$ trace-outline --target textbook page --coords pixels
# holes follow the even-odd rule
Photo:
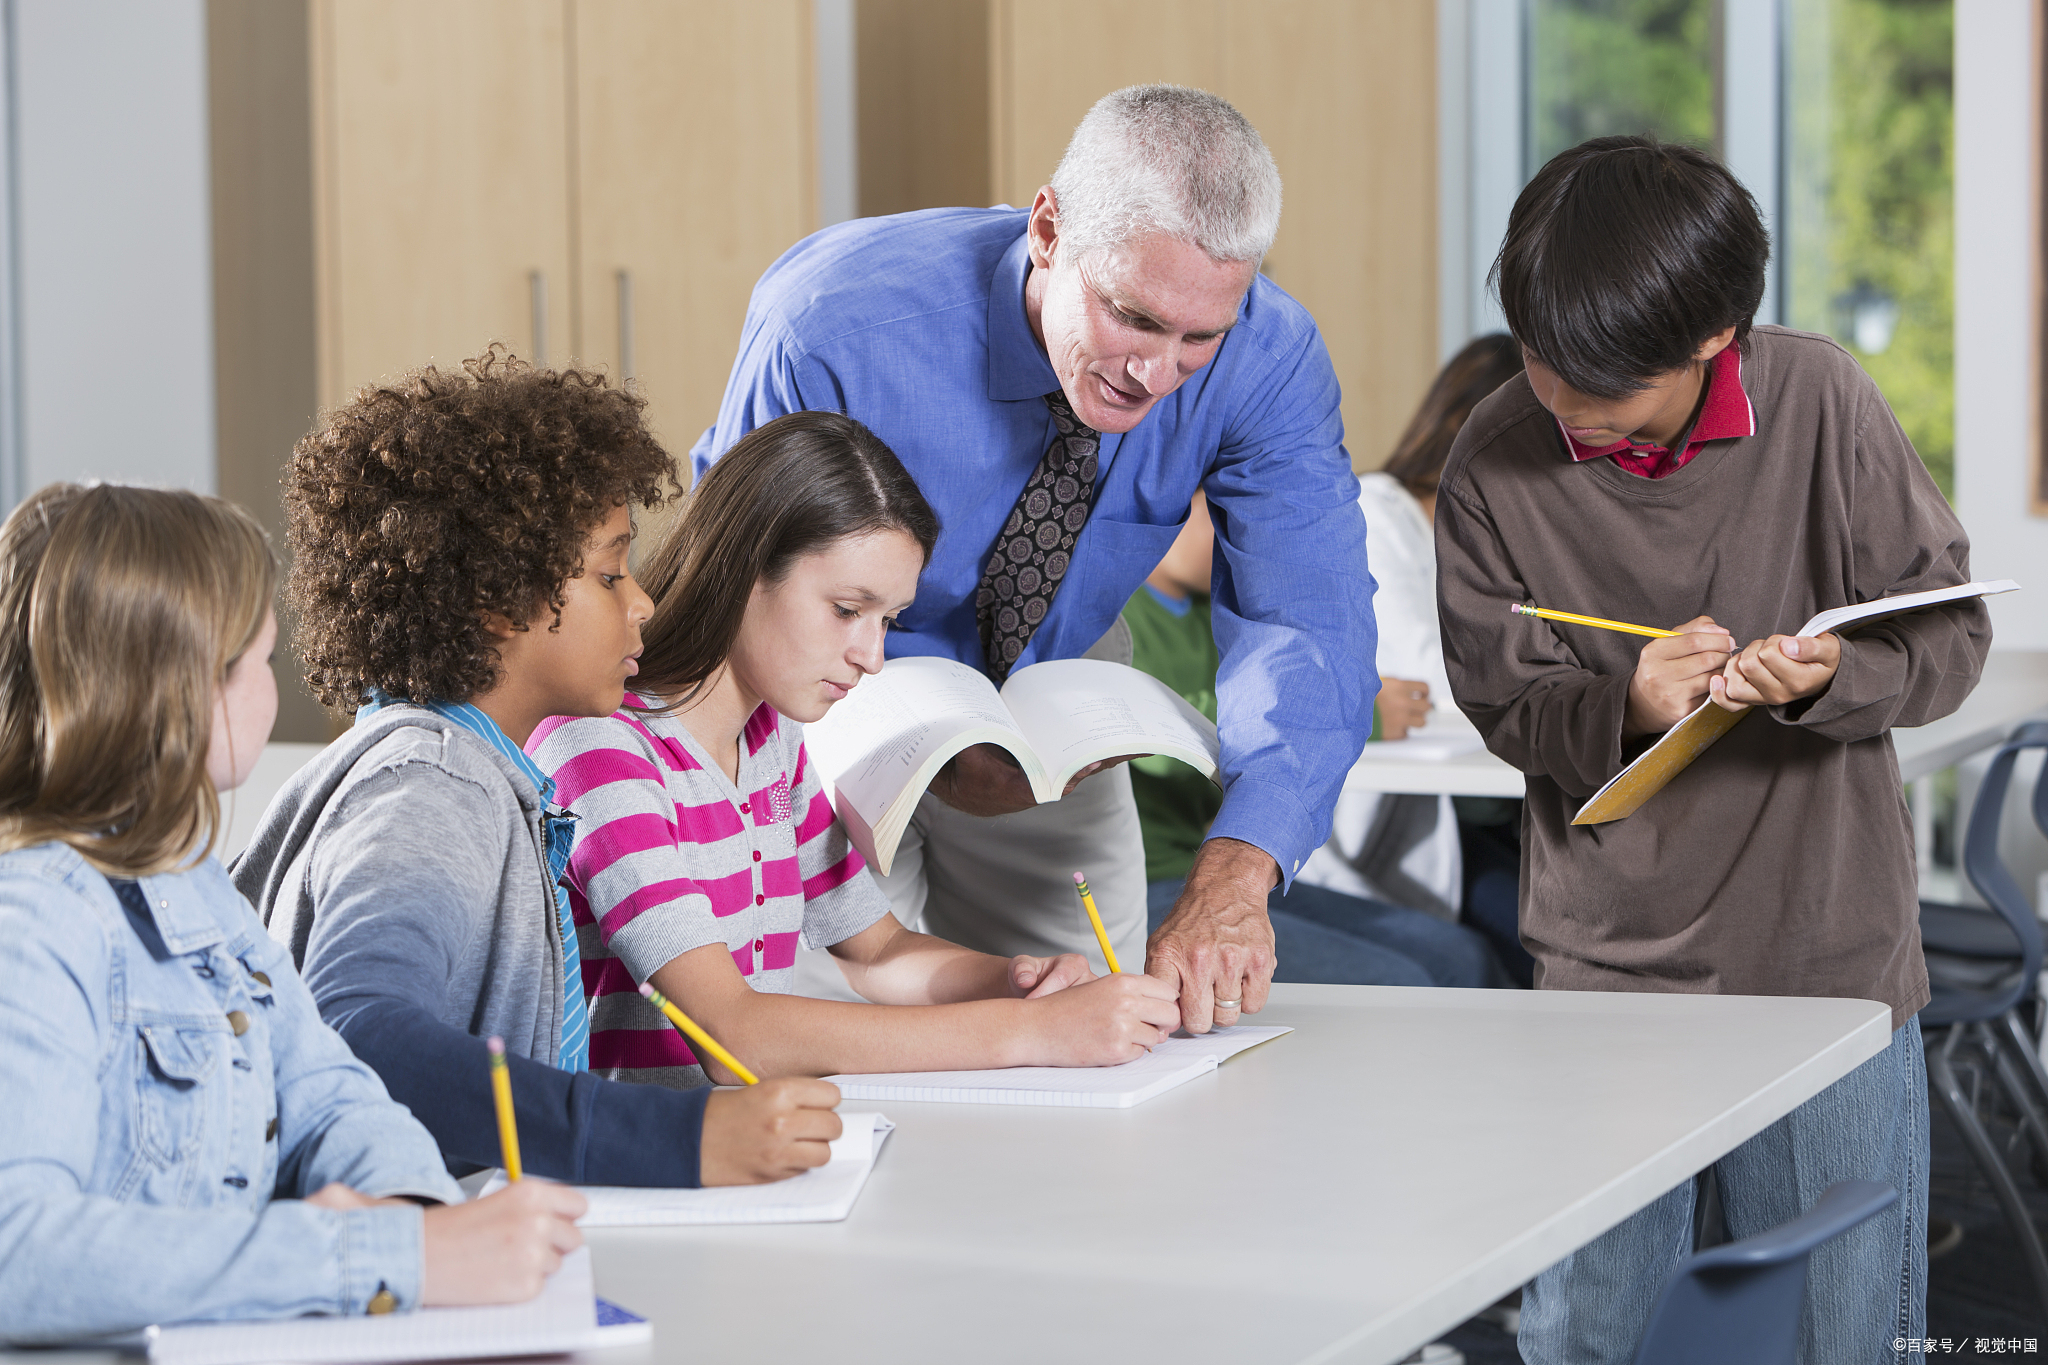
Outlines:
[[[1215,781],[1221,755],[1215,725],[1163,682],[1127,666],[1103,660],[1075,659],[1036,663],[1010,676],[1000,698],[1046,769],[1051,796],[1056,798],[1076,772],[1091,763],[1126,755],[1161,755],[1187,763]]]
[[[1724,734],[1748,715],[1749,707],[1731,711],[1717,705],[1710,697],[1601,787],[1574,816],[1573,826],[1606,823],[1629,816]],[[1824,610],[1808,620],[1794,634],[1804,637],[1849,630],[1944,603],[2011,592],[2021,587],[2015,580],[1979,581]]]
[[[354,1317],[307,1317],[275,1322],[198,1323],[153,1328],[148,1335],[150,1360],[156,1365],[253,1365],[277,1360],[319,1365],[329,1362],[383,1362],[554,1354],[651,1341],[651,1327],[644,1322],[599,1327],[588,1247],[569,1253],[536,1298],[526,1303],[499,1307],[421,1309],[412,1313]]]
[[[782,1181],[762,1185],[677,1189],[577,1186],[589,1201],[589,1210],[577,1223],[582,1227],[724,1225],[844,1221],[873,1170],[881,1146],[896,1125],[879,1112],[843,1112],[843,1135],[830,1144],[831,1157],[827,1164]],[[485,1193],[504,1187],[503,1173],[494,1173]]]
[[[1236,1025],[1198,1037],[1172,1036],[1142,1057],[1110,1067],[1024,1067],[989,1070],[828,1076],[848,1100],[980,1103],[1067,1107],[1129,1108],[1210,1071],[1237,1054],[1293,1030],[1291,1026]]]
[[[889,872],[894,853],[918,801],[941,767],[961,750],[978,743],[995,743],[1015,755],[1036,788],[1043,783],[1042,767],[988,679],[978,671],[952,660],[924,656],[890,659],[881,671],[865,678],[820,720],[805,726],[805,747],[858,849],[882,876]]]

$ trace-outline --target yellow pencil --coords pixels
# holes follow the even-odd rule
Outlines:
[[[642,983],[640,993],[658,1008],[695,1044],[750,1086],[758,1083],[758,1078],[650,983]]]
[[[501,1159],[509,1181],[516,1182],[523,1177],[507,1060],[502,1038],[494,1036],[486,1040],[490,1056],[490,1068],[501,1142]]]
[[[1088,916],[1110,972],[1114,974],[1120,974],[1121,969],[1086,881],[1082,873],[1074,872],[1073,877],[1084,908]]]
[[[1510,603],[1510,609],[1513,613],[1550,620],[1571,623],[1643,636],[1662,638],[1675,637],[1678,632],[1619,622],[1606,619],[1540,608],[1519,603]]]

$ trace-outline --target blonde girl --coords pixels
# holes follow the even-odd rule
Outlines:
[[[579,1194],[532,1180],[494,1198],[464,1205],[433,1141],[321,1020],[292,966],[210,854],[222,829],[219,794],[248,777],[275,719],[273,557],[261,529],[234,506],[189,492],[57,483],[28,498],[0,527],[0,1089],[10,1113],[0,1124],[0,1340],[49,1341],[179,1320],[366,1313],[529,1298],[578,1238]]]

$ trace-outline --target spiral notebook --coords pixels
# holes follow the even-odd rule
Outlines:
[[[644,1343],[652,1339],[651,1325],[634,1315],[595,1298],[588,1248],[580,1248],[565,1257],[538,1297],[526,1303],[499,1307],[424,1309],[412,1313],[355,1317],[305,1317],[275,1322],[198,1323],[149,1328],[140,1338],[153,1365],[252,1365],[279,1360],[314,1365],[332,1362],[387,1362],[544,1355]]]
[[[832,1143],[829,1163],[782,1181],[760,1185],[681,1189],[578,1186],[591,1205],[579,1222],[580,1227],[725,1225],[845,1221],[868,1179],[881,1146],[896,1125],[882,1114],[867,1112],[842,1113],[843,1135]],[[487,1194],[504,1185],[503,1173],[495,1173],[483,1191]]]
[[[865,1074],[828,1077],[849,1100],[978,1103],[1071,1107],[1129,1108],[1214,1070],[1225,1060],[1293,1030],[1290,1026],[1237,1025],[1196,1037],[1171,1037],[1144,1056],[1113,1067],[1024,1067],[990,1070]]]

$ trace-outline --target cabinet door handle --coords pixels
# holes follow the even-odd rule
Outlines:
[[[622,268],[616,274],[619,378],[622,385],[635,377],[633,286],[631,272]]]
[[[532,360],[535,365],[544,367],[547,363],[548,304],[546,278],[543,271],[536,269],[529,273],[530,313],[532,344]]]

